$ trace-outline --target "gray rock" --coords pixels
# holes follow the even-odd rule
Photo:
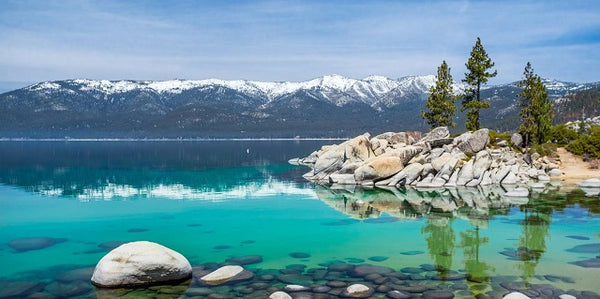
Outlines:
[[[531,298],[519,292],[512,292],[502,297],[502,299],[531,299]]]
[[[516,188],[504,194],[504,196],[509,197],[528,197],[529,195],[529,190],[526,188]]]
[[[370,296],[374,293],[374,289],[371,288],[362,284],[353,284],[349,286],[348,286],[345,291],[340,294],[344,297],[359,298],[366,298]]]
[[[424,151],[424,148],[416,146],[407,146],[392,150],[391,150],[387,152],[380,156],[380,157],[387,156],[397,157],[401,159],[403,165],[408,165],[412,159]]]
[[[476,153],[484,149],[489,143],[489,129],[483,128],[472,133],[467,139],[467,140],[458,144],[458,148],[464,152],[469,152]]]
[[[557,177],[563,175],[563,172],[559,169],[551,169],[548,173],[549,176],[552,177]]]
[[[488,151],[481,151],[476,154],[475,161],[473,165],[473,178],[478,179],[480,179],[483,173],[489,169],[492,163],[492,159],[491,156]]]
[[[329,182],[331,183],[343,185],[356,185],[356,183],[357,183],[355,179],[354,174],[342,174],[334,173],[329,176]]]
[[[463,166],[460,171],[458,175],[457,182],[456,181],[457,186],[463,186],[465,185],[472,180],[473,180],[474,169],[473,165],[475,160],[471,159],[465,164]]]
[[[97,264],[91,279],[92,284],[101,287],[112,287],[144,285],[181,280],[191,277],[192,269],[190,264],[187,259],[180,254],[166,247],[155,243],[144,241],[138,241],[124,244],[114,249],[104,256]]]
[[[518,147],[521,147],[523,143],[523,138],[521,134],[517,133],[513,133],[510,140],[512,144]]]
[[[430,141],[427,142],[431,148],[439,148],[453,143],[454,140],[451,138],[440,138],[442,139],[438,139]]]
[[[278,291],[273,293],[267,298],[272,299],[292,299],[292,297],[288,294],[284,292],[280,291]]]
[[[517,177],[514,172],[510,171],[509,171],[506,176],[502,179],[501,184],[504,185],[513,185],[517,183]]]
[[[505,140],[501,140],[496,143],[496,144],[501,147],[506,147],[508,146],[508,142]]]
[[[284,287],[284,290],[288,292],[300,292],[309,291],[312,289],[310,288],[305,286],[299,285],[288,285]]]
[[[457,182],[458,176],[460,170],[459,169],[455,169],[452,174],[448,180],[446,184],[443,185],[446,187],[455,187],[457,186]]]
[[[258,255],[249,255],[245,256],[233,257],[226,260],[226,263],[236,265],[245,265],[252,264],[261,263],[263,260],[262,256]]]
[[[453,159],[452,155],[449,153],[442,153],[441,155],[437,157],[432,159],[431,164],[434,169],[438,172],[442,169],[442,167],[448,163],[451,159]],[[433,152],[432,150],[432,154],[433,156]]]
[[[480,185],[481,182],[480,179],[474,179],[465,184],[466,187],[475,187],[479,185]]]
[[[594,178],[583,181],[583,182],[577,184],[581,187],[590,188],[600,188],[600,179]]]
[[[492,185],[491,173],[489,171],[485,171],[481,177],[481,181],[479,185],[482,186],[487,186]]]
[[[388,140],[390,144],[398,144],[400,143],[409,144],[409,139],[406,133],[404,132],[397,132],[399,133],[394,133],[390,136]]]
[[[353,174],[357,168],[358,168],[365,163],[363,162],[354,162],[346,161],[342,166],[337,172],[337,173],[342,174]]]
[[[402,180],[404,180],[406,185],[410,184],[414,181],[420,176],[423,169],[423,165],[418,163],[413,163],[415,164],[410,164],[403,169],[398,173],[394,175],[388,184],[388,186],[396,186]]]
[[[548,175],[544,174],[541,174],[537,176],[537,179],[540,181],[550,181],[550,177]]]
[[[227,282],[231,280],[235,277],[240,274],[244,271],[243,267],[236,265],[232,265],[226,266],[221,267],[214,271],[200,278],[201,281],[207,284],[212,285],[219,285]]]
[[[391,291],[386,294],[387,296],[388,297],[392,299],[405,299],[412,298],[412,294],[407,292],[397,291],[399,290],[395,290]]]
[[[332,149],[328,150],[318,157],[315,163],[313,171],[315,175],[323,172],[332,173],[336,171],[341,168],[344,162],[345,152],[344,147],[336,146]]]
[[[404,168],[402,161],[399,157],[391,156],[386,156],[382,155],[371,160],[367,164],[363,165],[356,169],[354,173],[354,178],[357,182],[370,181],[376,181],[388,178],[396,174]]]
[[[437,127],[432,130],[428,133],[426,134],[418,141],[419,143],[423,142],[428,142],[440,139],[445,139],[449,137],[450,135],[449,131],[447,127]]]

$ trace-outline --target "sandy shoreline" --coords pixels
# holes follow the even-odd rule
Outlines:
[[[563,175],[559,179],[564,182],[568,185],[575,184],[591,178],[596,178],[600,179],[600,169],[589,169],[589,163],[583,161],[581,157],[575,155],[569,152],[564,148],[558,148],[557,153],[559,156],[561,162],[560,165],[560,170],[563,171]]]

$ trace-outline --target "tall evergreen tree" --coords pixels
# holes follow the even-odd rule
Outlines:
[[[467,116],[466,125],[467,130],[478,130],[481,126],[479,113],[480,109],[489,108],[491,103],[481,100],[481,86],[486,84],[489,78],[495,77],[497,75],[497,71],[489,72],[487,71],[496,65],[491,61],[482,45],[479,36],[470,54],[470,57],[465,65],[466,65],[468,71],[462,81],[468,84],[462,101],[461,111],[469,110],[466,115]]]
[[[433,128],[441,126],[448,126],[453,127],[457,124],[453,122],[454,114],[456,109],[454,103],[456,98],[453,94],[453,89],[452,85],[453,81],[452,77],[450,73],[450,69],[444,60],[437,70],[436,84],[430,88],[430,94],[425,105],[430,112],[421,111],[421,115],[425,122]]]
[[[553,117],[552,104],[548,97],[547,91],[540,77],[534,73],[533,68],[528,61],[524,71],[524,78],[519,82],[518,86],[524,89],[516,95],[519,102],[521,122],[519,129],[520,133],[524,136],[526,147],[532,142],[540,144],[546,141],[550,131]]]

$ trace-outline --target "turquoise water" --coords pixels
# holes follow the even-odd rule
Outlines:
[[[563,290],[599,292],[600,268],[577,265],[572,262],[594,259],[600,254],[600,202],[596,196],[586,196],[582,190],[563,186],[553,186],[524,200],[511,200],[500,197],[496,189],[428,190],[369,190],[319,187],[306,182],[300,177],[308,168],[286,164],[288,159],[306,155],[328,141],[222,141],[208,142],[0,142],[0,286],[15,288],[14,281],[42,282],[37,287],[18,296],[39,292],[56,295],[99,296],[94,290],[79,285],[81,292],[65,293],[64,288],[56,291],[56,280],[65,285],[79,281],[59,279],[67,271],[93,266],[111,247],[126,241],[147,240],[157,242],[182,253],[195,266],[222,263],[234,256],[261,255],[262,262],[244,266],[260,275],[305,265],[302,275],[340,261],[352,265],[367,264],[389,267],[395,270],[432,264],[437,270],[429,269],[413,280],[451,287],[456,297],[469,297],[486,293],[499,295],[510,291],[500,283],[509,281],[532,285],[548,285]],[[36,248],[19,249],[9,245],[22,238],[49,238]],[[247,297],[238,292],[242,285],[212,290],[233,297]],[[300,276],[299,284],[322,284],[326,282]],[[273,288],[285,287],[285,281],[267,280]],[[590,243],[587,251],[572,248]],[[455,281],[452,275],[466,276]],[[385,291],[374,294],[385,297]]]

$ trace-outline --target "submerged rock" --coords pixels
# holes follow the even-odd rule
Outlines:
[[[190,264],[187,259],[177,252],[156,243],[145,241],[138,241],[124,244],[114,249],[104,256],[97,264],[91,279],[92,284],[101,287],[115,287],[148,285],[167,282],[183,280],[191,277],[192,269]]]
[[[273,293],[267,298],[272,299],[292,299],[292,297],[288,294],[284,292],[280,291],[278,291]]]
[[[247,255],[249,256],[245,256],[233,257],[226,260],[226,263],[236,265],[245,265],[252,264],[261,263],[263,260],[262,256],[258,255]]]
[[[502,299],[529,299],[531,298],[519,292],[512,292],[502,297]]]
[[[21,281],[0,281],[0,298],[20,298],[27,297],[28,294],[41,290],[45,285],[39,282]]]
[[[243,272],[244,268],[240,266],[236,265],[232,265],[226,266],[221,267],[214,271],[200,278],[201,281],[207,284],[212,285],[219,285],[230,281]]]
[[[61,238],[37,237],[33,238],[25,238],[15,239],[8,242],[8,246],[20,252],[43,249],[66,241],[68,239]]]
[[[341,294],[343,297],[360,298],[366,298],[370,296],[374,293],[374,290],[371,288],[362,284],[353,284],[349,286],[348,286],[345,291]]]

